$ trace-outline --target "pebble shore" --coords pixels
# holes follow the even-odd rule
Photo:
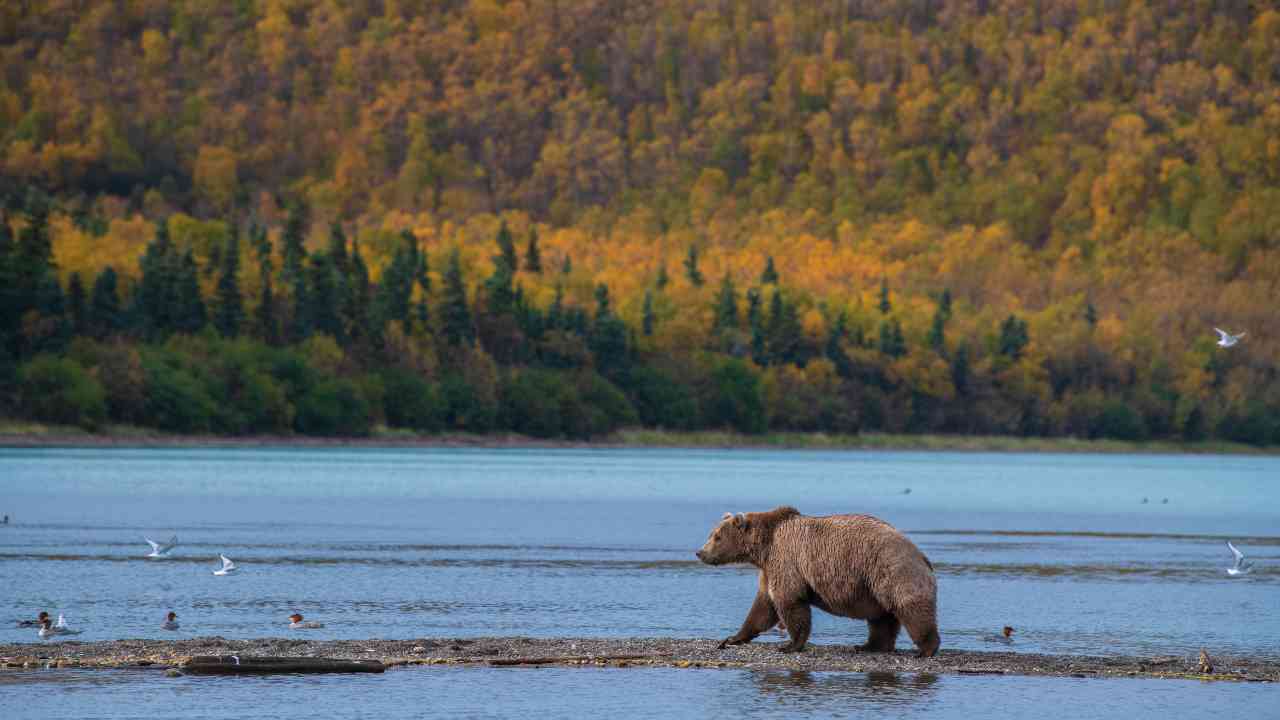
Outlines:
[[[716,640],[661,638],[631,638],[627,639],[498,637],[457,639],[378,640],[311,640],[276,638],[231,641],[217,636],[182,640],[134,640],[0,644],[0,672],[55,668],[119,668],[177,669],[192,656],[224,655],[378,660],[390,668],[414,666],[600,665],[618,667],[735,668],[770,670],[1020,675],[1029,676],[1168,678],[1233,681],[1280,682],[1280,661],[1212,655],[1212,671],[1202,672],[1198,656],[1107,657],[1051,655],[1010,652],[943,650],[935,658],[919,659],[906,647],[894,653],[861,653],[848,646],[810,644],[803,653],[781,654],[775,641],[718,649]]]

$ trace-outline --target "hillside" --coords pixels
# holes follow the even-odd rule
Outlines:
[[[1026,434],[1280,442],[1280,319],[1280,12],[1261,3],[1025,2],[515,1],[338,3],[307,0],[36,2],[0,6],[0,186],[6,221],[0,233],[0,383],[9,413],[57,422],[130,422],[181,431],[363,433],[373,424],[586,437],[624,425],[694,428]],[[1236,348],[1216,348],[1213,326],[1249,333]]]

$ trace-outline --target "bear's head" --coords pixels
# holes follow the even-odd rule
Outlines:
[[[744,514],[725,513],[721,521],[712,531],[705,544],[695,555],[703,562],[712,565],[749,561],[750,549],[750,522]]]

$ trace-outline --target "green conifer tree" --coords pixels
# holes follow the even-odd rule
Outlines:
[[[536,227],[531,227],[525,258],[525,269],[531,273],[540,274],[542,271],[542,265],[538,241],[539,239]]]
[[[779,276],[776,270],[773,256],[767,256],[766,265],[761,275],[760,280],[761,284],[765,285],[770,284],[777,284],[779,281]]]
[[[239,234],[233,231],[227,241],[226,247],[222,255],[222,263],[216,289],[216,300],[214,324],[223,337],[232,338],[239,336],[244,316],[243,300],[239,286]]]
[[[455,247],[449,257],[444,276],[444,293],[441,302],[441,320],[443,332],[448,343],[453,346],[470,345],[474,340],[474,330],[468,304],[459,251]]]
[[[704,279],[698,267],[698,251],[696,245],[690,245],[684,264],[686,276],[695,287],[701,287],[704,281]]]

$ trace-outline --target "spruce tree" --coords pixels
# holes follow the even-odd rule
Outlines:
[[[736,330],[738,326],[738,316],[736,296],[736,290],[730,276],[727,272],[722,280],[714,309],[713,332],[719,332],[727,330]]]
[[[653,295],[652,290],[646,289],[643,302],[642,313],[642,331],[645,336],[651,336],[653,333],[655,322],[653,303]]]
[[[364,261],[357,241],[353,240],[349,258],[349,271],[347,285],[346,304],[343,310],[343,315],[350,324],[349,336],[353,338],[363,337],[370,324],[369,316],[372,291],[367,266]]]
[[[345,277],[349,271],[349,260],[347,246],[347,239],[340,223],[335,221],[331,224],[328,250],[327,251],[330,262],[339,276]]]
[[[501,224],[496,239],[499,249],[501,261],[504,262],[509,270],[513,275],[518,269],[518,259],[515,248],[513,238],[504,220]]]
[[[538,241],[538,235],[536,227],[531,227],[525,258],[525,269],[531,273],[540,274],[542,271],[542,266]]]
[[[118,289],[118,276],[113,267],[108,266],[96,278],[91,291],[89,306],[89,325],[91,334],[99,339],[109,336],[121,330],[124,325]]]
[[[474,330],[468,305],[459,252],[455,247],[449,257],[444,276],[444,286],[440,312],[444,334],[449,344],[455,346],[472,344],[474,337]]]
[[[748,290],[747,295],[748,305],[747,316],[748,324],[751,334],[751,352],[753,360],[758,364],[763,365],[767,364],[766,349],[766,337],[765,324],[762,310],[761,293],[759,289],[753,287]]]
[[[659,267],[655,283],[656,287],[660,290],[665,289],[669,282],[669,278],[665,262],[661,262]]]
[[[309,279],[307,292],[310,305],[310,320],[313,331],[329,335],[338,343],[345,346],[347,341],[345,329],[340,316],[340,297],[336,270],[331,259],[324,252],[312,255],[308,268]]]
[[[878,308],[881,313],[887,315],[891,310],[891,306],[889,290],[887,283],[887,279],[883,279],[880,287]]]
[[[216,290],[216,306],[214,324],[223,337],[233,338],[239,335],[244,315],[243,300],[238,282],[239,268],[239,240],[238,233],[233,231],[227,242],[222,258],[222,264]]]
[[[282,257],[281,279],[289,287],[297,287],[303,283],[303,267],[306,260],[305,237],[307,218],[306,206],[296,202],[290,209],[282,236]]]
[[[1024,349],[1029,342],[1028,327],[1025,321],[1020,320],[1016,315],[1010,314],[1002,324],[999,342],[999,353],[1012,359],[1016,360],[1020,358]]]
[[[608,317],[611,313],[611,305],[608,285],[601,283],[595,287],[594,295],[597,304],[596,313],[596,317],[597,321],[603,318]]]
[[[265,229],[255,228],[250,232],[251,242],[257,254],[261,288],[258,305],[255,311],[255,331],[261,339],[269,344],[277,344],[280,339],[280,330],[273,281],[272,243]]]
[[[771,308],[767,338],[767,353],[771,363],[800,363],[803,331],[799,321],[798,308],[792,303],[786,303],[782,295],[782,291],[779,287],[774,293],[771,302]]]
[[[777,284],[780,279],[776,270],[773,257],[770,255],[767,256],[766,265],[761,275],[760,279],[761,285],[773,284]]]
[[[832,363],[840,377],[847,379],[853,376],[853,362],[846,352],[842,342],[847,333],[847,314],[842,310],[838,317],[829,334],[824,354]]]
[[[86,293],[79,272],[73,272],[69,277],[67,293],[67,304],[70,317],[70,325],[72,333],[76,335],[85,336],[89,335]]]
[[[133,298],[134,314],[145,337],[154,340],[165,336],[176,329],[177,319],[181,312],[178,288],[181,262],[170,240],[166,222],[159,222],[156,227],[155,237],[148,245],[140,262],[141,277]]]
[[[690,282],[696,287],[701,287],[704,281],[704,279],[698,267],[698,251],[696,245],[690,245],[684,264],[686,275]]]
[[[548,329],[565,329],[564,322],[565,321],[563,309],[563,286],[557,283],[553,300],[548,310],[546,320]]]
[[[175,330],[182,333],[193,334],[202,330],[207,321],[207,315],[199,284],[199,268],[192,252],[188,249],[182,256],[180,264],[176,292],[178,313],[175,319]]]
[[[1091,301],[1086,303],[1085,314],[1085,319],[1091,329],[1097,325],[1097,312],[1095,307]]]
[[[427,253],[419,247],[415,236],[413,242],[416,259],[414,276],[416,283],[420,290],[419,295],[419,300],[415,307],[417,324],[425,333],[429,326],[429,317],[428,296],[431,289],[431,281],[429,273],[429,263]]]
[[[567,253],[562,260],[561,270],[561,274],[566,275],[570,274],[572,271],[572,263],[571,258]]]

